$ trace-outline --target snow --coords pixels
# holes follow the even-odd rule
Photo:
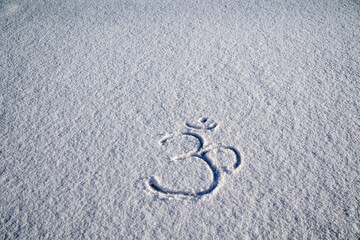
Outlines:
[[[360,6],[358,1],[345,0],[315,1],[185,1],[114,1],[50,1],[32,0],[26,1],[4,0],[0,5],[0,239],[295,239],[360,239],[360,180],[359,176],[360,146]]]

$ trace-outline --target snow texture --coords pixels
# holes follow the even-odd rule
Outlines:
[[[356,0],[203,1],[171,0],[79,0],[75,1],[1,0],[0,8],[0,239],[313,239],[360,239],[360,3]]]

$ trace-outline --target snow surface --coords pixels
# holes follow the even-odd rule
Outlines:
[[[207,1],[79,0],[75,1],[1,0],[0,6],[0,239],[192,239],[360,239],[360,229],[360,4],[358,0],[282,1]]]

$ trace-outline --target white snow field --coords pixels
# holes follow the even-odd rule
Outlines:
[[[291,0],[259,1],[117,0],[30,1],[1,0],[0,8],[0,239],[351,239],[360,239],[360,2],[356,0]]]

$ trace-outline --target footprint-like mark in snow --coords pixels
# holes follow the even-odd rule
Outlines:
[[[197,142],[197,147],[191,150],[187,148],[186,152],[171,157],[172,161],[185,161],[191,158],[200,161],[207,166],[208,171],[211,176],[211,183],[206,188],[195,190],[192,189],[188,190],[183,190],[171,189],[167,187],[155,176],[151,177],[148,183],[151,189],[157,192],[168,195],[178,195],[194,197],[209,194],[215,190],[219,186],[219,182],[221,177],[221,172],[231,173],[241,166],[241,156],[239,152],[236,148],[228,146],[213,146],[215,145],[204,146],[205,140],[201,135],[191,132],[180,132],[182,133],[168,134],[159,142],[163,147],[167,147],[173,139],[180,137],[185,137],[195,139]],[[233,157],[233,163],[229,170],[228,166],[220,167],[211,160],[209,153],[216,150],[226,152],[230,152]],[[197,124],[184,123],[188,128],[193,129],[211,130],[217,127],[217,123],[213,121],[209,121],[208,118],[200,118]]]

